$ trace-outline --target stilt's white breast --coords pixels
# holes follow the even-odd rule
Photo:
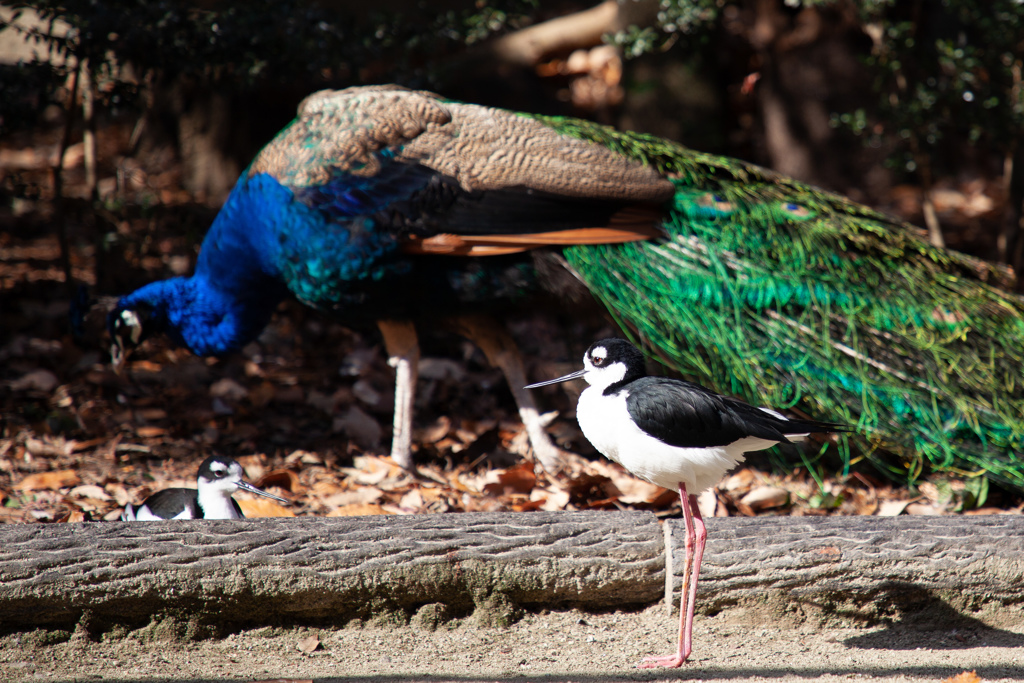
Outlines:
[[[204,519],[239,519],[241,518],[234,506],[232,498],[229,492],[222,489],[209,491],[200,489],[199,500],[203,513]]]
[[[676,490],[680,483],[685,483],[689,494],[696,494],[718,483],[728,470],[742,460],[745,452],[769,447],[777,442],[754,438],[747,438],[725,446],[690,448],[671,446],[642,431],[630,418],[626,403],[627,389],[606,397],[599,388],[591,386],[581,394],[577,409],[577,418],[584,434],[599,452],[617,462],[637,476],[664,488]]]

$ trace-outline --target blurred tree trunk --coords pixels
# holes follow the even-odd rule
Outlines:
[[[219,203],[226,197],[241,171],[242,166],[232,153],[236,150],[238,140],[235,136],[244,135],[246,117],[240,117],[226,95],[187,83],[179,82],[172,89],[171,94],[178,112],[178,126],[177,135],[182,164],[182,180],[184,187],[200,198]]]
[[[760,123],[760,134],[754,133],[754,148],[764,157],[755,160],[783,173],[814,184],[864,197],[862,172],[865,166],[876,164],[882,158],[879,153],[864,149],[858,141],[843,138],[830,123],[831,112],[852,110],[861,102],[870,85],[859,57],[868,52],[869,41],[862,31],[852,6],[838,5],[826,8],[806,6],[794,11],[777,0],[749,0],[732,20],[726,16],[725,27],[737,37],[744,37],[752,48],[747,79],[752,85],[750,91],[756,99],[756,115],[749,125]]]
[[[1004,175],[1006,204],[1004,210],[1003,229],[998,241],[999,258],[1013,268],[1019,275],[1024,269],[1024,146],[1018,142],[1007,156],[1004,163]],[[1018,289],[1024,289],[1024,282],[1018,278]]]
[[[315,88],[312,84],[297,83],[291,89],[259,88],[249,91],[236,90],[182,78],[166,81],[156,78],[152,86],[152,104],[147,115],[141,146],[173,145],[181,161],[182,185],[200,201],[216,206],[222,204],[241,173],[263,145],[295,116],[296,108],[301,99]]]

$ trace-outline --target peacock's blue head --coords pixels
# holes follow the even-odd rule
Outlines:
[[[199,356],[220,356],[237,350],[256,337],[269,321],[281,294],[275,290],[257,291],[241,296],[212,286],[205,277],[197,275],[187,278],[180,277],[151,283],[120,299],[108,317],[108,327],[112,340],[111,356],[115,368],[122,367],[129,354],[149,337],[165,333],[177,346],[183,346]]]
[[[167,311],[174,299],[173,291],[185,288],[184,284],[185,278],[175,278],[171,280],[155,282],[119,299],[116,305],[107,316],[107,328],[112,340],[111,349],[111,359],[115,370],[120,370],[133,350],[149,337],[170,331],[172,338],[179,335],[174,334],[175,330],[169,329]]]

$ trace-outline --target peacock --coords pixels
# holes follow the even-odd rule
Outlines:
[[[558,466],[558,451],[546,435],[515,347],[492,313],[539,290],[563,291],[560,282],[580,283],[605,305],[625,334],[677,372],[722,393],[813,419],[823,416],[854,428],[837,442],[847,464],[864,457],[891,475],[913,480],[927,463],[936,470],[984,476],[1024,490],[1024,300],[1003,288],[1012,276],[1004,269],[929,243],[919,229],[859,204],[743,161],[694,151],[674,142],[571,118],[530,115],[447,100],[434,94],[390,85],[317,92],[301,102],[297,117],[260,152],[241,176],[204,240],[193,276],[153,282],[120,299],[108,320],[116,362],[149,335],[162,333],[199,355],[222,355],[240,348],[261,332],[281,298],[291,295],[346,322],[376,322],[398,379],[392,455],[408,467],[417,353],[416,323],[442,318],[481,347],[507,378],[536,454],[546,468]]]

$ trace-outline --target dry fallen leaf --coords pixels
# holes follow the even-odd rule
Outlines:
[[[734,497],[740,497],[748,491],[755,485],[757,478],[754,472],[750,468],[745,468],[726,478],[717,488],[729,493]]]
[[[235,401],[239,401],[247,397],[249,392],[246,388],[231,378],[224,378],[213,383],[208,390],[211,397],[220,398]]]
[[[263,383],[251,391],[249,395],[250,403],[257,408],[262,408],[269,404],[274,399],[276,392],[275,386],[270,381],[264,381]]]
[[[297,649],[305,653],[311,653],[321,648],[321,643],[319,637],[316,635],[311,635],[301,639],[297,643]]]
[[[71,489],[67,495],[72,498],[91,498],[106,501],[111,500],[111,496],[101,487],[96,485],[80,485]]]
[[[712,488],[704,491],[698,495],[698,507],[703,517],[714,517],[718,507],[718,502],[715,490]]]
[[[936,516],[944,514],[944,510],[936,506],[919,503],[911,503],[905,507],[905,512],[910,515],[919,515]]]
[[[341,469],[353,483],[368,485],[375,485],[380,483],[389,476],[393,465],[390,459],[386,460],[375,456],[358,456],[352,459],[354,467]]]
[[[518,493],[527,494],[536,486],[537,479],[533,469],[533,462],[525,461],[500,473],[497,482],[488,484],[483,487],[484,492],[491,495],[507,495],[511,493]]]
[[[32,371],[13,381],[9,385],[13,391],[36,391],[44,393],[49,393],[59,384],[59,380],[55,374],[45,369],[38,369]]]
[[[979,508],[965,511],[963,514],[973,516],[982,516],[998,514],[1002,514],[1003,510],[993,507],[987,507],[983,508]]]
[[[748,506],[755,511],[783,506],[789,503],[790,497],[789,492],[785,489],[779,487],[767,486],[758,486],[745,495],[740,501],[743,505]]]
[[[619,466],[615,466],[615,470],[611,467],[605,467],[606,471],[616,489],[620,492],[619,501],[624,504],[642,504],[649,503],[658,498],[665,492],[664,488],[642,480],[628,473]],[[672,491],[672,496],[679,495]]]
[[[902,514],[907,507],[912,501],[910,500],[888,500],[880,502],[876,516],[898,516]]]
[[[268,499],[262,498],[251,499],[247,498],[235,498],[241,508],[246,518],[277,517],[293,517],[296,515],[292,511],[273,501]]]
[[[379,505],[375,504],[357,503],[341,506],[331,511],[326,516],[330,517],[347,516],[386,515],[384,514],[390,514]]]
[[[531,500],[536,501],[540,503],[540,509],[547,511],[559,511],[564,509],[569,502],[571,497],[569,493],[563,490],[554,487],[550,487],[545,489],[535,488],[530,495]]]
[[[401,497],[399,505],[402,509],[414,512],[421,510],[425,507],[424,499],[418,488],[413,488]]]
[[[41,457],[60,457],[66,455],[70,452],[70,443],[65,441],[61,438],[44,437],[41,439],[28,438],[25,442],[25,449],[33,455]]]
[[[382,491],[375,487],[365,487],[361,486],[348,491],[344,491],[324,496],[323,503],[331,507],[342,507],[351,505],[375,503],[384,495]],[[322,496],[325,491],[318,491]]]
[[[268,487],[278,487],[292,493],[298,492],[301,487],[298,475],[290,469],[277,469],[263,475],[253,484],[258,488],[264,489]]]
[[[451,427],[452,421],[446,416],[440,416],[432,424],[420,429],[414,430],[414,438],[419,442],[427,444],[435,444],[447,435]]]
[[[86,521],[85,513],[79,509],[72,509],[67,515],[56,520],[61,523],[78,523]]]
[[[104,438],[96,438],[84,441],[79,441],[73,440],[68,442],[68,451],[71,453],[75,453],[80,451],[87,450],[99,445],[107,443],[108,439]]]
[[[63,470],[54,472],[43,472],[32,474],[27,476],[20,482],[14,486],[15,489],[24,491],[33,490],[54,490],[66,487],[72,487],[80,484],[80,478],[75,470]]]
[[[285,458],[285,463],[290,466],[299,463],[309,465],[324,465],[324,460],[320,455],[314,452],[302,450],[295,450]]]
[[[514,499],[508,504],[512,511],[517,512],[531,512],[537,510],[542,509],[546,501],[540,500],[518,500]]]

